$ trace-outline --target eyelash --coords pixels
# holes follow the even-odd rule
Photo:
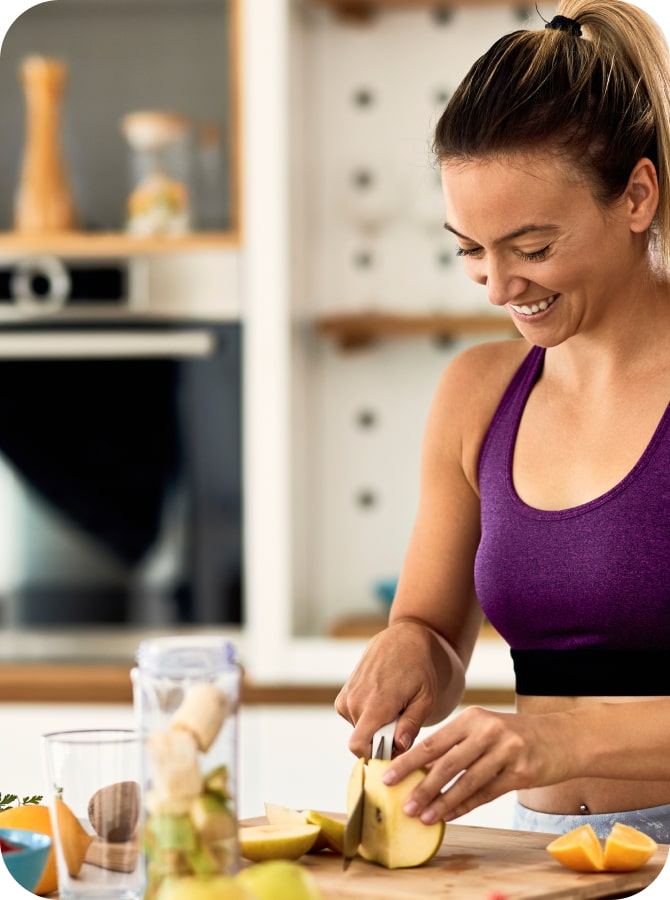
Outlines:
[[[547,245],[545,248],[529,253],[519,252],[522,261],[535,262],[541,261],[545,259],[551,249],[551,245]],[[467,249],[459,246],[456,251],[456,255],[459,257],[464,257],[475,256],[481,252],[481,248],[473,249]]]

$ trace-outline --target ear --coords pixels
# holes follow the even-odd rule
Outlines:
[[[629,220],[631,231],[635,233],[642,233],[647,231],[651,225],[657,210],[659,199],[659,191],[657,173],[654,164],[647,158],[641,158],[632,170],[624,195],[625,205]]]

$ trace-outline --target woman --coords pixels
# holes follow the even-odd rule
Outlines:
[[[506,35],[475,63],[443,113],[434,138],[446,205],[446,229],[454,235],[468,275],[486,288],[491,304],[505,307],[525,339],[482,344],[459,355],[443,374],[429,416],[423,449],[419,508],[387,629],[374,638],[336,701],[336,710],[354,725],[349,747],[356,755],[368,756],[374,730],[399,715],[394,741],[398,753],[384,780],[391,784],[423,765],[430,771],[409,798],[404,811],[427,822],[449,821],[509,791],[518,791],[516,827],[557,833],[588,822],[604,838],[615,819],[639,828],[661,842],[670,842],[670,606],[670,163],[670,65],[663,35],[646,13],[621,0],[564,0],[546,29]],[[412,747],[421,726],[440,722],[457,706],[483,611],[512,647],[517,683],[516,713],[468,708]]]

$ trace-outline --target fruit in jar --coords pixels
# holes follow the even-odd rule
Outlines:
[[[144,847],[147,859],[147,883],[146,900],[158,900],[165,885],[183,881],[192,886],[194,879],[203,881],[211,889],[215,878],[232,869],[237,853],[237,821],[230,789],[228,768],[222,764],[203,774],[201,756],[212,747],[230,710],[230,702],[215,685],[207,683],[189,686],[166,731],[153,731],[145,741],[153,785],[145,794],[147,816],[144,832]]]
[[[257,862],[267,860],[295,860],[310,850],[319,834],[320,828],[315,825],[305,824],[301,825],[285,825],[281,826],[267,825],[248,826],[240,829],[239,834],[240,853],[246,859]]]
[[[313,876],[306,868],[295,862],[280,860],[271,860],[258,863],[243,870],[236,876],[236,881],[249,889],[253,897],[257,900],[322,900],[322,894]]]
[[[413,772],[400,782],[393,785],[385,785],[381,778],[392,761],[371,759],[366,766],[363,760],[359,759],[353,769],[348,789],[347,812],[351,814],[359,791],[362,778],[365,797],[361,841],[358,852],[361,857],[389,868],[403,868],[420,866],[432,858],[442,843],[445,828],[444,821],[426,825],[417,818],[408,817],[403,811],[403,806],[412,790],[423,778],[425,773],[420,770]]]
[[[183,730],[192,735],[196,741],[199,751],[205,753],[210,749],[230,711],[230,703],[227,697],[214,684],[208,683],[194,684],[187,692],[182,702],[172,718],[170,725],[171,730]]]

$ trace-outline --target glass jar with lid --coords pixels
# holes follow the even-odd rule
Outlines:
[[[237,728],[240,682],[240,670],[232,643],[214,636],[175,637],[147,639],[140,644],[137,655],[137,667],[132,670],[134,706],[142,747],[142,776],[144,811],[144,845],[147,862],[147,898],[156,898],[163,880],[207,878],[217,874],[232,875],[239,869],[239,849],[237,827]]]
[[[189,118],[176,113],[160,111],[138,111],[127,114],[122,120],[122,129],[130,148],[131,189],[127,202],[127,231],[137,235],[182,235],[191,228],[192,128]]]

